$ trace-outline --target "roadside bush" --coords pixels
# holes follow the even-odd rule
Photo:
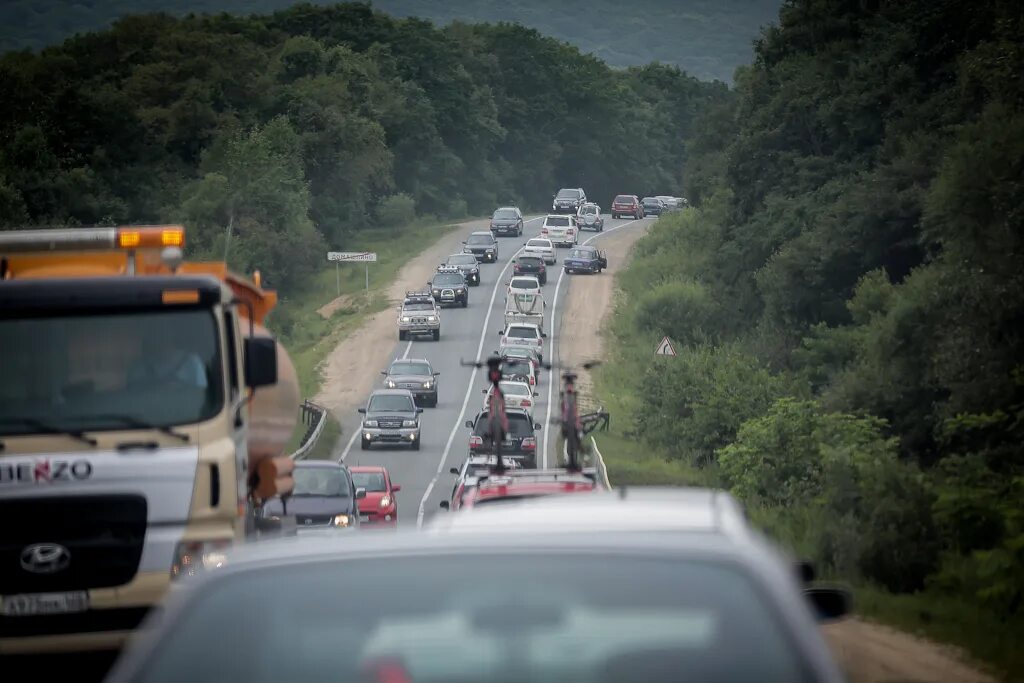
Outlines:
[[[378,221],[383,227],[400,227],[412,223],[415,219],[415,201],[409,194],[400,193],[388,197],[382,201],[377,211]]]

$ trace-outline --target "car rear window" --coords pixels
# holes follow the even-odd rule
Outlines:
[[[502,366],[504,375],[520,375],[529,376],[531,373],[532,365],[529,361],[523,360],[506,360]]]
[[[511,326],[506,333],[506,337],[515,338],[535,339],[539,337],[537,328],[521,326]]]
[[[549,226],[564,227],[570,225],[570,221],[568,217],[561,216],[563,217],[551,217],[547,219],[546,224]]]
[[[519,257],[517,260],[520,265],[535,267],[540,265],[543,261],[538,257]]]
[[[510,283],[511,288],[524,289],[535,289],[538,285],[537,281],[533,278],[513,278]]]
[[[509,434],[516,437],[525,437],[534,435],[533,425],[528,416],[520,413],[508,413]],[[488,416],[489,412],[485,411],[480,415],[474,430],[474,435],[479,436],[485,436],[489,430]]]
[[[671,680],[804,683],[812,678],[788,628],[782,627],[776,607],[743,568],[730,561],[655,552],[609,553],[606,548],[576,550],[473,547],[467,544],[449,552],[383,553],[265,564],[215,578],[198,590],[132,679],[141,683],[180,681],[202,683],[241,680],[248,682],[386,680],[367,676],[368,668],[400,668],[408,681],[622,681]]]
[[[500,385],[501,390],[505,395],[512,396],[529,396],[531,392],[528,386],[522,383],[508,382],[509,383],[503,382]]]
[[[434,309],[433,305],[426,303],[405,303],[404,306],[404,310],[409,311],[421,311],[432,310]]]
[[[513,209],[500,209],[495,211],[493,215],[493,219],[516,219],[517,215]]]
[[[557,197],[563,199],[573,199],[578,198],[580,194],[579,190],[569,189],[563,189],[558,192]]]
[[[527,246],[547,248],[551,248],[551,243],[549,240],[541,239],[532,239],[527,242]]]
[[[633,199],[631,196],[620,195],[615,198],[614,203],[632,203]]]

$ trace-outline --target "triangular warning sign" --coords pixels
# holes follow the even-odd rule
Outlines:
[[[677,355],[673,345],[667,336],[665,336],[656,349],[656,355],[671,356],[675,356]]]

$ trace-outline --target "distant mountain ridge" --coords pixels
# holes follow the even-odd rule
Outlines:
[[[752,61],[752,41],[758,37],[762,25],[776,22],[781,0],[540,0],[374,0],[373,8],[401,17],[419,16],[443,25],[457,20],[467,22],[516,22],[575,45],[617,68],[657,61],[676,65],[699,79],[731,82],[735,67]],[[0,4],[0,52],[21,49],[38,49],[61,42],[76,33],[105,29],[123,15],[162,12],[180,16],[190,13],[216,13],[247,14],[272,12],[298,4],[292,0],[6,0]],[[316,0],[308,4],[328,5],[336,3]]]

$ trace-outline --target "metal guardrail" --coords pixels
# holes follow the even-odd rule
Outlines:
[[[306,400],[300,405],[301,421],[308,426],[299,449],[289,455],[292,460],[300,460],[306,457],[316,445],[324,429],[328,412],[324,407]]]

